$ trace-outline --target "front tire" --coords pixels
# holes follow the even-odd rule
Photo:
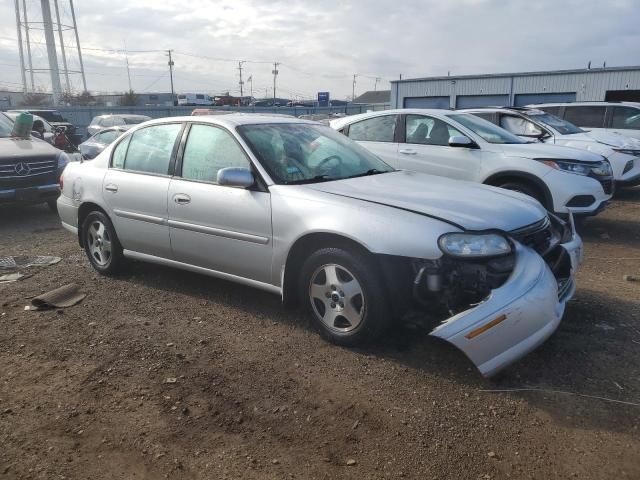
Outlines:
[[[338,248],[326,248],[315,251],[304,263],[301,270],[299,285],[300,302],[311,315],[315,326],[325,338],[334,343],[345,346],[361,344],[379,337],[387,328],[391,319],[389,302],[379,269],[371,257],[362,253]]]
[[[107,215],[100,211],[92,211],[87,216],[82,225],[82,240],[85,251],[90,262],[95,270],[104,275],[114,275],[120,270],[124,262],[124,256],[113,225]]]

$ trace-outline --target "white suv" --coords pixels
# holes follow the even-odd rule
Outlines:
[[[331,126],[362,145],[396,168],[423,172],[463,180],[473,181],[518,191],[534,197],[549,210],[563,214],[568,212],[585,215],[594,215],[604,208],[614,189],[610,165],[602,156],[582,150],[527,142],[501,128],[470,114],[444,110],[401,109],[362,114],[331,121]]]
[[[610,162],[617,187],[630,187],[640,184],[640,140],[635,139],[609,132],[586,131],[569,122],[544,111],[533,108],[498,107],[490,108],[459,110],[463,112],[470,112],[503,128],[516,135],[549,144],[559,145],[586,150],[597,153],[605,157]]]
[[[640,139],[640,102],[576,102],[572,103],[555,103],[531,105],[568,121],[579,127],[587,128],[591,131],[600,131],[616,133],[633,138]]]

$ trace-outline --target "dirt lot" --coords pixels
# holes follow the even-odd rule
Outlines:
[[[73,236],[60,228],[56,217],[43,206],[0,211],[0,255],[47,254],[63,257],[61,264],[31,271],[35,275],[18,283],[0,285],[0,478],[68,479],[379,478],[523,478],[640,479],[640,283],[622,280],[625,273],[640,276],[640,190],[623,194],[605,213],[583,225],[587,259],[580,274],[578,292],[556,334],[539,349],[491,381],[482,379],[459,351],[428,337],[422,329],[405,327],[382,344],[365,350],[342,349],[323,342],[299,312],[283,308],[275,296],[206,277],[136,262],[122,278],[110,279],[94,274]],[[89,295],[81,304],[63,311],[31,312],[23,310],[31,297],[73,280]],[[509,388],[531,388],[579,393],[637,405],[547,391],[486,392]]]

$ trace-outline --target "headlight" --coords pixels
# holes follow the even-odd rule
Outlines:
[[[438,241],[439,246],[443,253],[451,256],[469,258],[500,256],[511,252],[512,248],[507,238],[500,234],[496,233],[475,234],[473,233],[449,233],[441,236]]]
[[[614,148],[613,150],[619,153],[621,153],[634,156],[640,156],[640,150],[638,149],[618,149]]]
[[[552,159],[536,159],[549,166],[552,168],[570,173],[586,176],[592,174],[595,176],[612,176],[612,170],[608,161],[604,161],[595,163],[584,163],[576,161]]]

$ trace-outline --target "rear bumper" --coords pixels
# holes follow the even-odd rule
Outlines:
[[[0,188],[0,204],[29,204],[42,203],[56,199],[60,194],[60,189],[59,184],[51,184],[19,188]]]
[[[520,244],[516,245],[517,263],[508,281],[502,286],[492,291],[489,297],[481,304],[449,319],[432,331],[431,335],[444,339],[464,352],[475,365],[483,376],[492,376],[510,364],[519,359],[543,343],[557,328],[563,315],[567,301],[572,297],[575,291],[575,273],[582,259],[582,241],[575,232],[572,241],[562,245],[571,258],[571,277],[560,285],[544,260],[534,251]]]
[[[71,199],[63,195],[60,195],[57,201],[57,208],[61,221],[62,226],[67,230],[77,235],[78,233],[78,207],[74,205]]]

